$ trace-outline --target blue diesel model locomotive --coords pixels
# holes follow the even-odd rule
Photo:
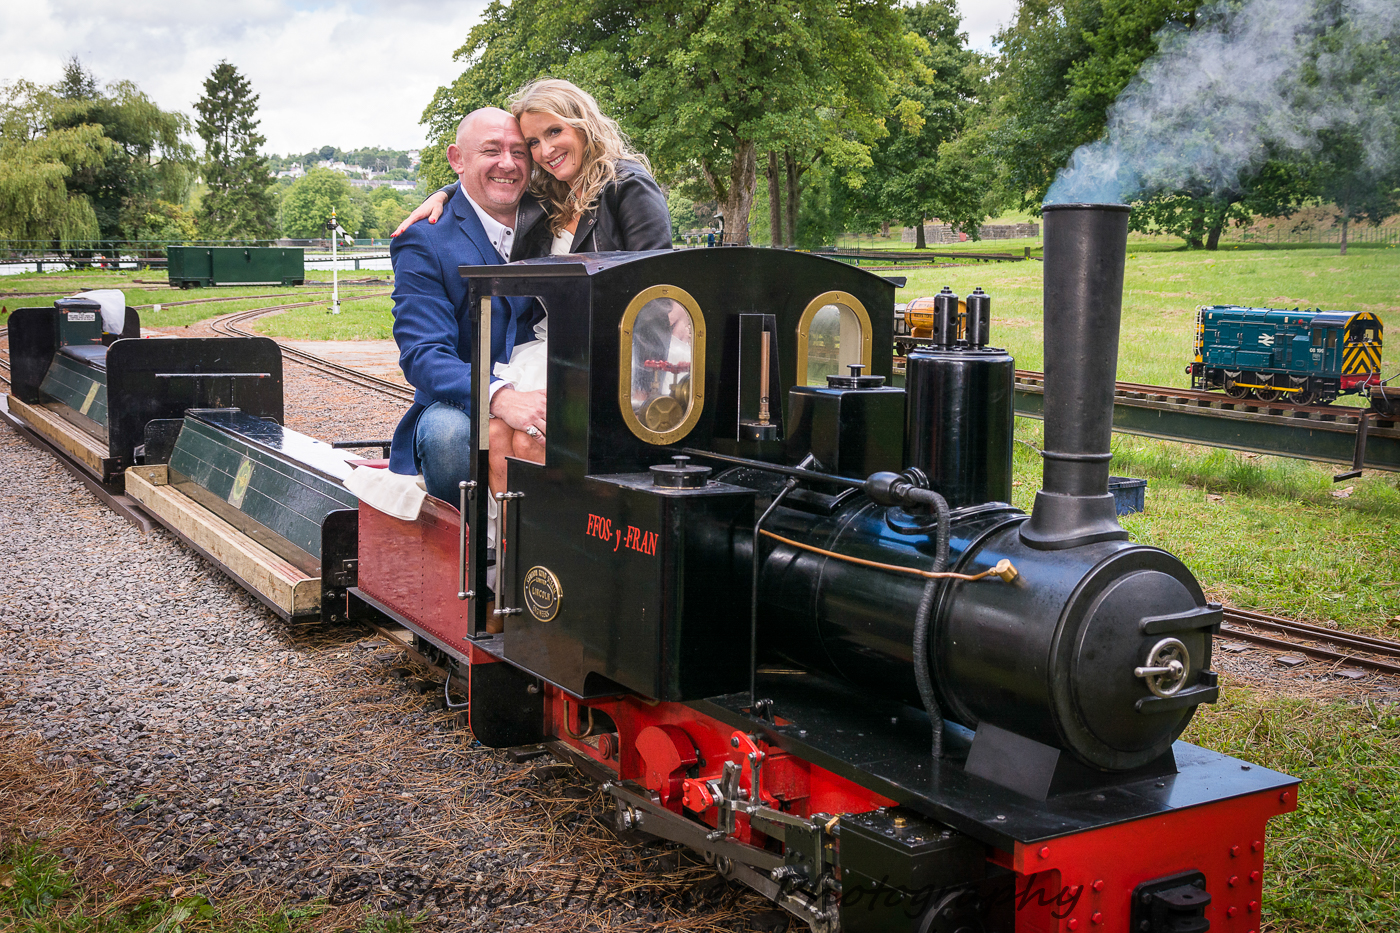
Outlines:
[[[1231,398],[1256,398],[1267,403],[1283,398],[1297,405],[1328,404],[1341,394],[1364,394],[1380,383],[1382,322],[1371,312],[1255,308],[1216,305],[1198,310],[1194,361],[1187,369],[1194,389],[1223,389]]]

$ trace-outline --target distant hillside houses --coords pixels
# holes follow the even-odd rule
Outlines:
[[[294,181],[305,176],[309,169],[318,168],[332,171],[347,177],[352,185],[371,188],[385,185],[401,190],[410,190],[416,186],[416,173],[421,160],[421,149],[394,150],[371,147],[347,151],[327,146],[301,155],[280,156],[275,154],[266,156],[274,178]]]
[[[369,188],[375,188],[383,186],[387,186],[395,190],[412,191],[416,189],[417,185],[416,181],[409,179],[358,178],[350,178],[349,183],[352,187]]]

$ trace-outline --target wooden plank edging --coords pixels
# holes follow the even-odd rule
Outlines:
[[[126,474],[126,494],[141,503],[142,507],[205,551],[215,560],[290,616],[316,611],[320,607],[321,582],[319,577],[311,577],[266,548],[249,538],[234,526],[208,511],[192,499],[168,485],[168,466],[160,465],[131,467]]]
[[[7,398],[9,410],[46,439],[81,463],[99,477],[103,476],[104,462],[109,456],[109,451],[104,447],[97,447],[98,441],[67,420],[42,407],[26,403],[11,394]]]

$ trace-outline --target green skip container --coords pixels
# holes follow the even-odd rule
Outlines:
[[[278,247],[222,247],[168,246],[168,283],[173,287],[183,288],[228,285],[300,285],[304,283],[304,250],[300,248]]]

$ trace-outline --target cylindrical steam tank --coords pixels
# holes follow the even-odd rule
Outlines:
[[[1014,359],[1003,350],[987,346],[990,299],[980,288],[967,298],[965,338],[958,339],[958,297],[945,287],[935,298],[932,328],[934,345],[916,347],[907,355],[904,466],[919,468],[929,479],[931,488],[942,495],[953,510],[987,502],[1010,502],[1012,478],[1012,433],[1014,421]]]
[[[1045,468],[1047,488],[1059,464],[1088,464],[1053,492],[1058,498],[1045,516],[1039,499],[1033,517],[1003,504],[953,513],[949,569],[974,574],[1008,558],[1020,573],[1015,581],[939,582],[928,618],[931,672],[938,703],[947,719],[974,728],[985,722],[1068,752],[1089,766],[1114,772],[1144,766],[1165,755],[1199,704],[1215,699],[1214,675],[1209,671],[1211,628],[1220,618],[1187,568],[1169,553],[1130,543],[1114,519],[1112,528],[1092,501],[1086,508],[1064,498],[1106,495],[1109,433],[1096,427],[1111,422],[1113,369],[1092,362],[1116,356],[1116,339],[1126,238],[1126,210],[1118,206],[1071,205],[1046,209],[1046,332],[1074,329],[1085,336],[1083,344],[1046,357],[1047,412],[1070,412],[1091,422],[1096,430],[1052,432],[1061,441]],[[919,706],[912,652],[925,580],[765,541],[759,587],[764,646],[804,666],[840,676],[875,694]],[[885,508],[858,494],[828,508],[810,502],[778,507],[768,526],[777,534],[841,555],[886,564],[931,569],[936,545],[929,533],[904,534],[890,527]],[[948,421],[978,415],[923,397],[948,390],[949,377],[910,378],[908,409],[924,406]],[[975,409],[986,404],[971,387],[949,396]],[[970,487],[951,484],[935,459],[927,465],[957,497]],[[1009,449],[1011,424],[998,418],[1003,435],[984,449]],[[986,487],[984,501],[1009,498],[1009,464],[1006,486]],[[1105,318],[1112,324],[1086,333],[1081,322]],[[936,355],[931,372],[958,371]],[[1082,478],[1103,469],[1102,490]],[[1108,411],[1075,412],[1076,405],[1106,407]],[[1054,391],[1072,391],[1073,400],[1048,397]],[[978,384],[990,392],[1003,386],[988,379]],[[924,437],[949,435],[939,424]],[[1073,289],[1052,289],[1051,281],[1072,283]]]

